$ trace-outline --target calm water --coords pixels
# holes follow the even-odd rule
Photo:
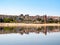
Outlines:
[[[35,29],[31,31],[31,29],[30,30],[25,29],[25,30],[21,30],[22,29],[16,28],[16,30],[14,29],[12,32],[11,30],[7,31],[6,30],[0,30],[0,45],[60,45],[60,29],[59,29],[60,27],[45,27],[45,28],[41,28],[40,30],[35,30]],[[19,29],[17,32],[17,29]],[[15,31],[14,31],[15,30]]]

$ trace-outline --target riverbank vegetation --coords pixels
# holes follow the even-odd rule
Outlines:
[[[34,23],[38,24],[49,23],[60,23],[60,17],[56,16],[49,16],[45,15],[41,16],[38,15],[34,16],[29,16],[29,14],[26,14],[25,16],[22,14],[18,16],[6,16],[8,15],[4,16],[6,15],[1,15],[0,18],[0,23]]]

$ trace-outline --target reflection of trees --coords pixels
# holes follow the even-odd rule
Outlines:
[[[52,26],[48,26],[47,29],[49,30],[53,30],[54,27]]]
[[[46,32],[51,32],[60,31],[60,30],[58,30],[60,27],[54,26],[56,27],[50,26],[46,27],[40,27],[36,28],[30,27],[29,28],[25,27],[0,27],[0,32],[1,34],[4,33],[2,34],[7,33],[15,33],[26,34],[33,33],[31,32],[38,33],[42,32],[46,34],[48,33]]]

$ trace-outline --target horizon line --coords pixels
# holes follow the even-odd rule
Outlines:
[[[41,16],[45,16],[43,15],[50,16],[58,16],[58,15],[54,15],[42,14],[44,15],[40,14],[34,14],[34,15],[26,13],[27,14],[23,14],[23,16],[27,15],[28,14],[30,16],[38,16],[36,15]],[[23,13],[19,14],[0,14],[1,15],[13,16],[18,16],[22,14]],[[60,16],[60,15],[59,15],[59,16]]]

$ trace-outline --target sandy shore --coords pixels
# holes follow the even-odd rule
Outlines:
[[[15,25],[15,27],[19,26],[24,27],[36,27],[47,26],[60,26],[60,24],[59,23],[55,24],[56,23],[48,24],[31,24],[19,23],[0,23],[0,27],[14,27]]]

